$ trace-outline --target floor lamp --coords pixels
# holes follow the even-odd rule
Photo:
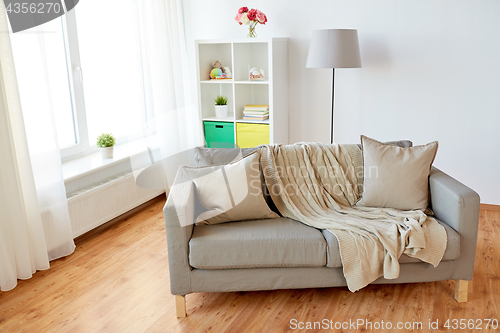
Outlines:
[[[306,68],[333,68],[332,85],[332,104],[331,127],[331,143],[333,143],[334,101],[335,92],[334,88],[335,78],[335,68],[361,68],[361,63],[357,30],[349,29],[327,29],[323,30],[314,30],[312,34],[306,66]]]

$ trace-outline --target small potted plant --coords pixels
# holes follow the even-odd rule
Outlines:
[[[217,118],[223,118],[227,117],[228,111],[228,102],[227,97],[218,95],[215,99],[215,113]]]
[[[102,158],[106,159],[110,159],[113,158],[113,150],[115,143],[115,138],[112,134],[108,133],[104,133],[100,135],[99,135],[97,139],[97,145],[100,149]]]

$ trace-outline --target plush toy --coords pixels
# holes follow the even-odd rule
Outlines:
[[[217,60],[212,63],[212,68],[210,72],[210,78],[213,79],[221,79],[226,78],[225,70],[222,66],[221,62],[218,60]]]
[[[221,78],[223,74],[222,70],[219,68],[213,68],[210,73],[210,77],[213,79]]]
[[[232,74],[229,67],[223,67],[223,69],[227,79],[231,79],[232,78]]]

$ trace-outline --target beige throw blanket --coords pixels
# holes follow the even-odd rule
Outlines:
[[[403,253],[431,264],[436,267],[442,258],[447,242],[446,231],[432,218],[427,216],[421,211],[402,211],[386,208],[358,207],[354,206],[360,197],[358,185],[362,178],[362,161],[360,149],[355,145],[328,145],[316,143],[300,143],[292,145],[263,145],[261,161],[266,182],[273,201],[283,216],[299,221],[316,228],[327,229],[338,238],[344,274],[350,291],[357,291],[382,276],[389,280],[399,277],[399,264],[398,260]]]

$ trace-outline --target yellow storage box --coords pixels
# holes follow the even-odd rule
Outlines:
[[[269,144],[269,124],[240,123],[236,123],[236,137],[237,145],[241,148],[249,148],[257,146],[261,144]]]

